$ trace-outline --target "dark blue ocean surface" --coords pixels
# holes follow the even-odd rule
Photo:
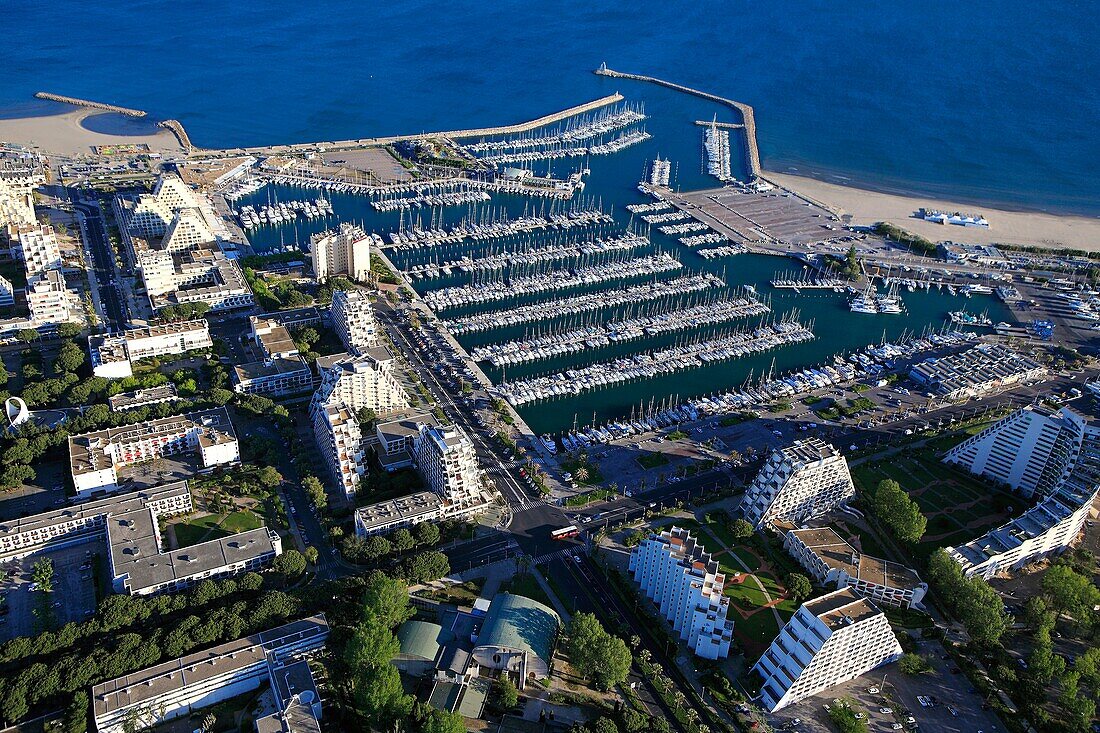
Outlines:
[[[281,0],[222,2],[31,1],[6,4],[4,44],[0,44],[0,111],[25,106],[34,91],[45,90],[146,109],[155,119],[179,118],[199,146],[225,146],[321,140],[501,123],[526,119],[616,90],[643,101],[657,94],[649,86],[591,75],[601,60],[620,70],[651,74],[751,103],[756,107],[764,166],[813,174],[877,188],[1051,211],[1100,214],[1099,59],[1093,33],[1100,20],[1100,4],[978,0],[970,3],[893,3],[805,1],[785,3],[520,2],[442,3],[421,1],[304,3]]]

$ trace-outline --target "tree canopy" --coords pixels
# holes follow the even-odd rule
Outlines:
[[[582,612],[575,615],[569,627],[566,648],[573,667],[584,677],[591,680],[601,689],[608,689],[626,679],[632,662],[632,656],[625,642],[620,638],[610,635],[594,615]]]
[[[908,496],[898,483],[890,478],[881,481],[873,491],[863,493],[866,508],[900,540],[911,545],[919,542],[927,527],[927,519],[921,512],[918,504]]]

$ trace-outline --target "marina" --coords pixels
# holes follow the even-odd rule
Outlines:
[[[737,319],[763,315],[769,311],[768,306],[749,297],[740,297],[707,302],[684,308],[602,323],[592,323],[580,328],[566,330],[503,343],[481,346],[471,350],[471,356],[477,361],[488,361],[498,368],[562,356],[664,333],[678,332]]]
[[[494,301],[499,301],[530,294],[567,289],[622,279],[641,277],[682,268],[680,261],[665,252],[649,256],[633,259],[621,259],[617,261],[514,277],[510,274],[500,279],[474,282],[463,286],[450,287],[431,291],[424,295],[425,302],[434,310],[438,311]]]
[[[670,374],[709,364],[760,353],[786,345],[806,342],[815,338],[810,326],[805,326],[794,320],[786,320],[770,325],[762,325],[756,328],[734,331],[718,338],[703,340],[614,360],[544,376],[502,383],[495,388],[498,393],[515,406],[567,395],[574,395],[608,386]]]

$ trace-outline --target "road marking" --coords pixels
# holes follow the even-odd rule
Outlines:
[[[554,552],[546,553],[533,558],[532,559],[532,565],[538,565],[547,563],[557,559],[567,559],[571,554],[574,548],[565,548]]]

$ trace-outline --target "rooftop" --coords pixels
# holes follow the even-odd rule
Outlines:
[[[550,608],[530,598],[509,593],[498,593],[493,598],[476,643],[477,647],[490,646],[529,652],[549,664],[551,660],[552,646],[557,635],[560,622],[558,615]]]
[[[806,602],[802,605],[808,612],[816,616],[828,627],[833,631],[868,619],[882,613],[872,602],[860,597],[852,588],[847,587]]]
[[[400,521],[438,512],[443,506],[441,499],[434,493],[425,491],[416,493],[396,499],[384,501],[362,507],[356,510],[357,524],[368,532],[375,527],[384,526]]]

